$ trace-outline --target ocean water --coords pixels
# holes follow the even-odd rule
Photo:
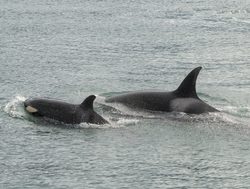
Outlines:
[[[250,32],[250,0],[245,0],[206,0],[186,0],[126,1],[98,0],[88,1],[72,0],[54,1],[22,0],[0,0],[0,154],[0,189],[27,188],[147,188],[250,188]],[[139,112],[117,105],[110,107],[104,101],[105,97],[128,91],[149,89],[170,91],[175,89],[189,72],[198,65],[203,67],[197,82],[197,89],[199,97],[222,112],[193,116],[180,113],[159,113]],[[90,94],[99,95],[94,105],[97,112],[110,121],[110,125],[103,126],[83,124],[71,126],[35,119],[25,113],[22,103],[28,97],[47,97],[56,98],[73,103],[80,103]]]

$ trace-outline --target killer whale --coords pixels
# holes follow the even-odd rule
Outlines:
[[[66,103],[61,101],[49,99],[35,98],[27,99],[24,103],[25,110],[29,113],[35,116],[41,116],[53,119],[62,122],[69,124],[78,124],[82,122],[90,123],[95,124],[105,124],[109,122],[105,120],[105,119],[95,112],[93,108],[93,103],[96,97],[95,95],[90,95],[80,104],[79,105]]]
[[[170,92],[164,91],[145,91],[131,92],[112,97],[107,98],[104,100],[108,103],[120,103],[127,106],[132,108],[148,110],[152,111],[173,112],[184,112],[188,114],[199,114],[209,112],[215,112],[219,110],[209,105],[203,101],[199,98],[196,92],[196,81],[199,73],[202,67],[197,67],[190,72],[182,82],[179,87],[175,90]]]

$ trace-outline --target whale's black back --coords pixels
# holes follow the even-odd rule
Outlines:
[[[85,99],[80,105],[71,104],[64,102],[56,100],[48,99],[41,99],[37,98],[33,99],[29,99],[24,102],[25,107],[31,106],[31,107],[36,109],[38,111],[34,114],[41,116],[47,117],[56,120],[66,123],[71,124],[78,124],[82,122],[92,123],[97,124],[102,124],[109,123],[93,110],[93,102],[95,98],[95,95],[91,95]]]
[[[145,91],[131,92],[124,94],[112,97],[106,99],[106,102],[120,103],[130,107],[148,110],[157,111],[171,112],[173,111],[190,113],[197,114],[208,112],[217,111],[216,109],[210,106],[201,100],[199,98],[196,92],[196,83],[197,77],[202,67],[197,67],[190,72],[185,78],[180,85],[176,90],[170,92],[162,91]]]

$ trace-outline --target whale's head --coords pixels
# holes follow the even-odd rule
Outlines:
[[[28,100],[24,101],[24,107],[27,112],[33,115],[37,116],[41,116],[40,111],[39,113],[39,109],[40,101],[37,99],[26,99]]]

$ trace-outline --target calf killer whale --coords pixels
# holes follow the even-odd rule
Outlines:
[[[42,116],[50,118],[59,121],[69,124],[78,124],[82,122],[97,124],[104,124],[108,123],[107,121],[94,111],[93,106],[93,102],[97,96],[93,95],[89,95],[80,105],[70,104],[65,102],[49,99],[41,99],[39,98],[27,99],[24,103],[25,110],[31,114],[37,116]]]
[[[182,82],[179,87],[175,90],[170,92],[162,91],[157,92],[153,91],[145,91],[131,92],[108,98],[105,101],[108,103],[120,103],[129,107],[134,108],[148,110],[152,111],[173,112],[184,112],[190,114],[199,114],[209,112],[219,111],[201,100],[198,96],[196,92],[196,83],[197,77],[202,67],[197,67],[190,72]]]

